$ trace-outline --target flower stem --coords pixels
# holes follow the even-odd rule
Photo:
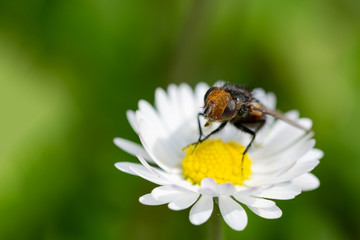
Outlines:
[[[215,198],[215,203],[214,210],[213,214],[209,220],[208,224],[207,239],[212,240],[220,240],[224,239],[223,237],[222,228],[222,224],[221,215],[217,204],[218,200],[219,199]]]

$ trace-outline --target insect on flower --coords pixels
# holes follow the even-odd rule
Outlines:
[[[195,149],[198,144],[206,140],[214,134],[222,130],[229,122],[235,126],[238,129],[253,136],[243,152],[243,157],[247,152],[255,139],[257,131],[260,130],[266,121],[266,115],[270,115],[306,132],[307,133],[311,132],[311,129],[305,128],[296,122],[289,119],[278,111],[268,109],[253,96],[252,92],[242,86],[231,83],[227,83],[220,87],[212,87],[208,89],[204,96],[204,108],[203,113],[198,113],[199,140],[195,144]],[[204,137],[203,136],[200,120],[200,116],[204,116],[207,121],[204,127],[209,126],[212,122],[217,121],[222,123],[217,128]]]
[[[216,203],[224,220],[235,231],[243,231],[249,221],[244,206],[257,215],[268,220],[282,217],[282,211],[273,200],[284,200],[293,199],[302,192],[318,188],[320,184],[319,179],[311,172],[319,163],[324,154],[321,150],[314,148],[315,144],[312,134],[304,134],[312,125],[311,119],[300,118],[297,111],[290,111],[285,116],[268,109],[276,109],[276,96],[261,89],[255,89],[251,92],[242,87],[232,84],[226,84],[216,88],[211,88],[205,83],[198,83],[194,90],[184,83],[179,86],[171,84],[166,91],[160,88],[155,91],[155,107],[144,100],[139,100],[139,108],[135,111],[128,110],[127,116],[132,128],[139,134],[142,145],[120,138],[115,138],[114,143],[123,150],[137,157],[141,163],[127,162],[118,162],[114,165],[123,172],[143,178],[158,185],[147,194],[140,197],[139,201],[146,205],[166,205],[173,210],[181,210],[189,208],[189,221],[195,225],[204,224],[212,215]],[[223,129],[222,136],[215,140],[210,139],[206,140],[209,136],[197,135],[197,125],[195,120],[198,116],[200,130],[205,116],[208,121],[207,126],[214,121],[218,121],[222,126],[217,132]],[[257,144],[253,144],[248,153],[242,155],[247,145],[255,135]],[[186,143],[195,141],[199,138],[196,150],[194,144],[185,152],[181,150]],[[275,121],[268,114],[290,123]],[[241,130],[245,134],[233,134],[237,129]],[[250,134],[245,132],[244,127],[252,131]],[[200,107],[204,107],[202,113],[198,114]],[[213,129],[206,133],[203,128],[204,135],[210,134]],[[203,101],[205,95],[205,106]],[[261,131],[257,132],[262,127]]]

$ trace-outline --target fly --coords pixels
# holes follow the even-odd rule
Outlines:
[[[296,122],[288,118],[278,111],[269,109],[267,108],[253,96],[252,92],[240,85],[230,83],[226,83],[223,87],[210,87],[204,96],[204,111],[198,114],[199,139],[195,144],[195,149],[198,144],[206,140],[211,136],[219,132],[229,123],[234,125],[238,129],[253,136],[244,151],[242,161],[244,160],[244,156],[248,151],[256,137],[256,133],[263,127],[266,121],[266,115],[270,115],[306,132],[306,133],[311,132],[311,129],[307,129]],[[206,136],[203,136],[200,120],[200,116],[204,116],[207,121],[204,127],[208,126],[213,122],[221,122],[220,125]]]

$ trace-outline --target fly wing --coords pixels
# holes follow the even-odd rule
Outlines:
[[[259,111],[265,114],[272,116],[285,122],[308,133],[312,132],[312,130],[306,128],[294,121],[288,118],[283,114],[280,112],[276,110],[272,110],[268,109],[263,106],[259,107],[260,106],[253,106],[253,109],[257,111]]]

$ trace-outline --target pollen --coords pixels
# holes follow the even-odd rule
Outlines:
[[[186,154],[182,162],[183,174],[186,180],[194,184],[200,185],[201,181],[206,177],[211,177],[219,184],[228,182],[237,185],[242,185],[244,180],[248,179],[251,173],[251,160],[247,154],[244,155],[244,160],[242,160],[245,147],[235,142],[229,142],[225,143],[220,140],[208,140],[201,143],[194,149],[194,146],[191,146],[186,149]]]

